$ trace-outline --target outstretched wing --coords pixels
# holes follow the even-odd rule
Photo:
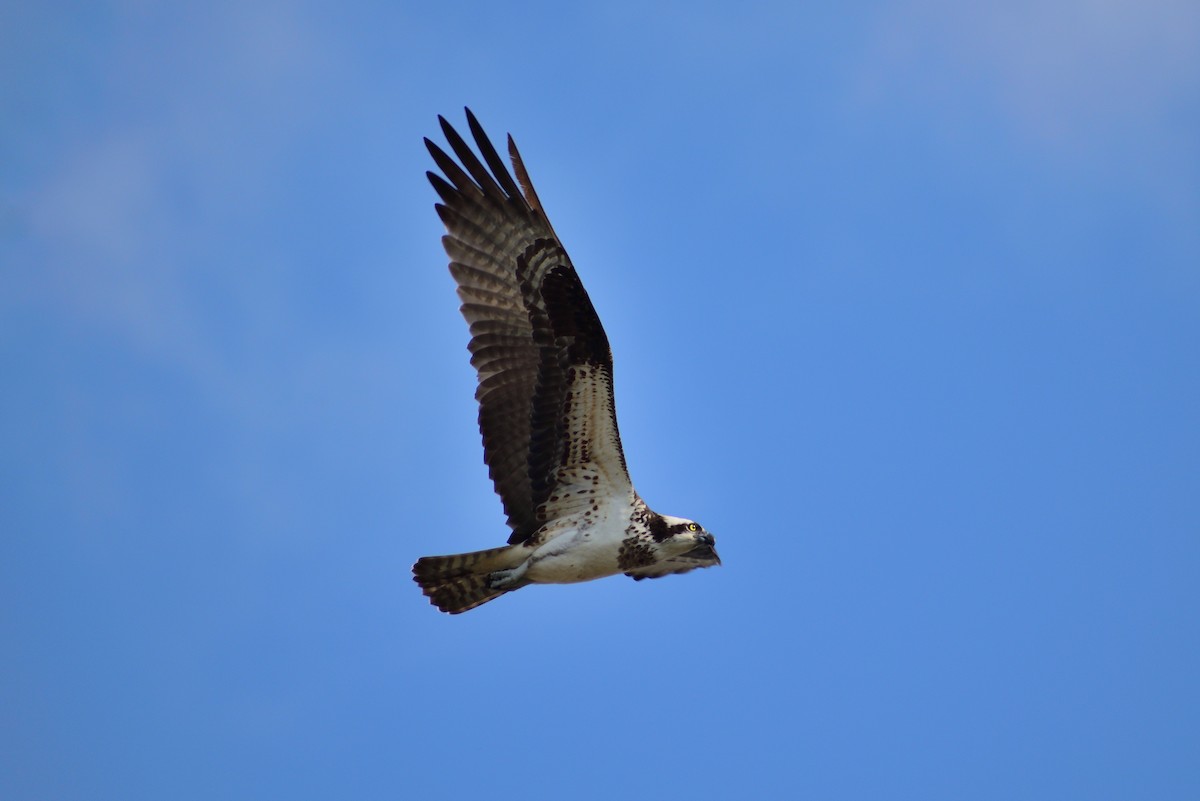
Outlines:
[[[438,120],[457,161],[428,139],[424,142],[444,177],[431,172],[426,174],[443,202],[435,206],[449,233],[442,238],[472,337],[468,348],[479,379],[476,394],[486,464],[513,531],[509,543],[523,542],[546,521],[548,501],[561,511],[567,483],[587,490],[573,489],[570,494],[596,493],[602,480],[611,489],[631,491],[617,429],[612,392],[612,359],[607,337],[584,288],[544,212],[511,136],[507,146],[520,187],[468,108],[467,121],[483,162],[442,116]]]

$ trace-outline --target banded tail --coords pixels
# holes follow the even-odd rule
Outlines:
[[[413,566],[414,581],[419,584],[423,592],[439,610],[452,614],[458,614],[472,609],[498,597],[509,590],[491,588],[490,575],[496,571],[514,568],[520,565],[527,555],[520,546],[509,545],[480,551],[444,556],[429,556],[420,558]]]

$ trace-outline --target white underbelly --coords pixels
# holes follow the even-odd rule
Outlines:
[[[566,528],[559,534],[537,548],[529,559],[525,577],[535,583],[571,583],[591,580],[619,573],[618,558],[622,541],[626,537],[624,521],[617,523],[607,518],[595,522],[585,521],[579,525]]]

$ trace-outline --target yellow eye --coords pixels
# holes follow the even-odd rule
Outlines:
[[[690,523],[686,525],[689,532],[695,532],[699,530],[699,526],[695,523]]]

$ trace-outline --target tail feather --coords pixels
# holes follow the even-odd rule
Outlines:
[[[423,592],[439,610],[453,614],[465,612],[504,594],[507,590],[493,589],[489,582],[490,574],[496,571],[517,567],[527,555],[518,550],[520,546],[503,546],[498,548],[454,555],[422,557],[413,566],[414,581],[419,584]]]
[[[525,554],[520,553],[514,546],[502,546],[497,548],[444,556],[429,556],[420,558],[413,566],[414,576],[418,583],[482,574],[515,567],[524,561]]]
[[[506,590],[493,589],[489,586],[487,575],[467,576],[451,579],[437,584],[422,587],[424,592],[439,610],[452,614],[457,614],[467,611],[505,594]]]

